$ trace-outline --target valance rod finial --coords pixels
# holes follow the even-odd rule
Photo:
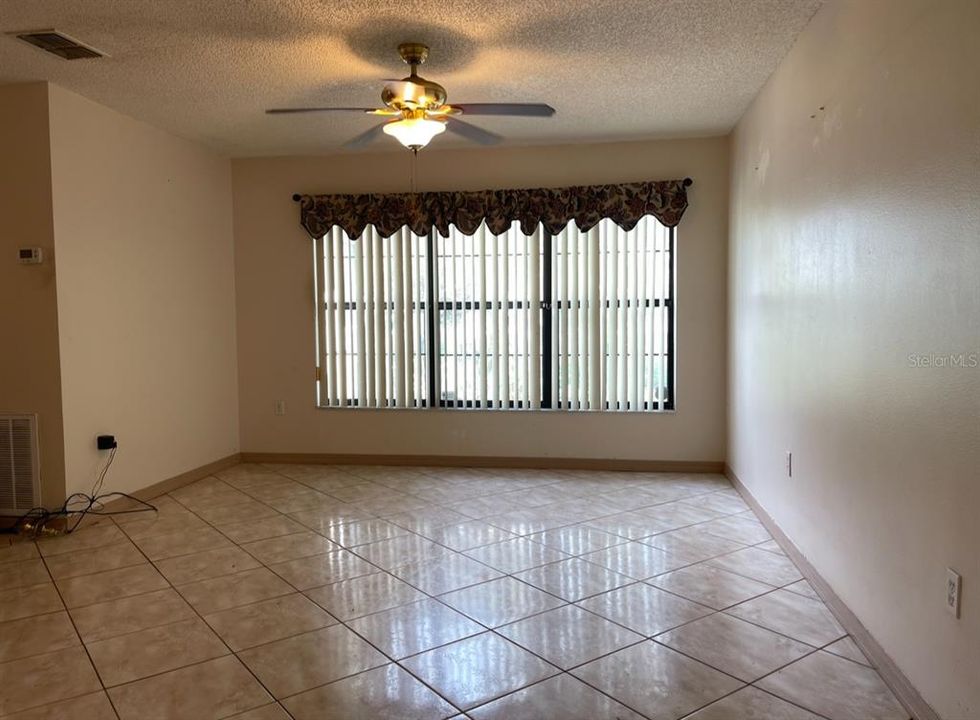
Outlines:
[[[300,201],[302,196],[298,193],[294,193],[292,196],[292,200],[295,202],[299,202]]]
[[[683,181],[683,185],[686,187],[690,187],[693,183],[693,179],[689,177],[685,177]]]

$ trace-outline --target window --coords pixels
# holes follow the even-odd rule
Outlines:
[[[541,227],[526,237],[516,222],[508,231],[496,236],[482,226],[471,236],[452,228],[447,239],[434,230],[428,237],[415,235],[405,228],[384,239],[371,226],[354,242],[336,227],[315,243],[317,297],[324,299],[317,313],[318,401],[323,407],[431,407],[642,411],[672,409],[674,380],[673,267],[674,231],[646,215],[628,232],[606,219],[584,234],[572,223],[553,236]]]

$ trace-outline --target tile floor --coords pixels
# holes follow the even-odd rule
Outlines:
[[[0,718],[309,720],[399,718],[574,720],[636,719],[901,720],[909,717],[818,597],[723,477],[702,475],[474,469],[241,465],[157,499],[158,515],[132,514],[105,519],[64,538],[0,545]]]

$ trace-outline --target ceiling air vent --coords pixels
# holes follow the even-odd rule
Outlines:
[[[12,33],[19,39],[45,51],[67,60],[102,58],[104,54],[64,34],[54,30],[42,30],[33,32],[17,33]]]
[[[36,416],[31,414],[23,415],[0,415],[0,515],[20,515],[40,504],[38,447],[37,442],[37,423]]]

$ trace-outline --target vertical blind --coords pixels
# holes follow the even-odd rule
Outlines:
[[[419,236],[404,228],[384,239],[371,225],[353,242],[337,227],[315,242],[319,404],[330,407],[427,407],[598,410],[660,410],[673,408],[673,231],[647,215],[629,232],[607,219],[583,234],[573,222],[553,236],[540,227],[527,237],[516,223],[497,236],[481,225],[472,235],[450,228],[449,236]]]
[[[571,223],[554,238],[553,286],[555,290],[555,321],[551,330],[555,362],[552,367],[552,407],[574,409],[638,410],[663,408],[668,401],[672,367],[668,360],[673,348],[671,247],[673,232],[650,217],[644,217],[632,231],[626,231],[606,219],[584,234]]]
[[[356,242],[351,242],[341,229],[335,228],[315,243],[317,296],[322,298],[322,309],[318,310],[319,402],[325,406],[396,407],[423,407],[428,396],[427,365],[428,328],[424,311],[428,289],[427,240],[403,228],[388,238],[382,238],[370,225]]]
[[[536,408],[541,406],[540,389],[541,357],[540,345],[541,283],[540,230],[526,238],[516,224],[504,233],[495,236],[481,226],[474,235],[468,236],[451,228],[449,238],[436,236],[439,341],[438,388],[444,405],[461,407]]]

